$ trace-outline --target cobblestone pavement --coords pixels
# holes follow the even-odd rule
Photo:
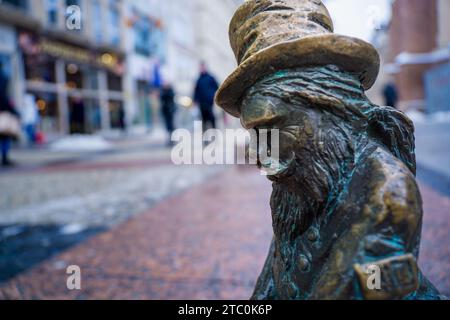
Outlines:
[[[147,150],[142,148],[138,150],[110,154],[90,155],[84,161],[69,162],[40,166],[26,165],[5,173],[1,173],[0,188],[2,195],[0,199],[0,282],[7,280],[55,254],[67,249],[95,234],[109,229],[149,209],[161,201],[205,180],[221,171],[220,167],[202,167],[198,166],[184,167],[171,165],[170,150],[163,148]]]
[[[0,290],[0,298],[53,299],[246,299],[250,296],[258,274],[264,261],[271,238],[270,211],[267,200],[270,194],[270,184],[253,170],[244,168],[228,171],[211,179],[200,186],[191,188],[179,196],[171,198],[124,224],[56,257],[6,284]],[[79,265],[83,271],[82,292],[67,292],[65,269],[67,265]]]
[[[119,151],[86,155],[37,153],[22,152],[18,158],[25,165],[11,171],[0,173],[0,281],[0,299],[247,299],[251,293],[266,256],[272,233],[268,200],[271,192],[270,183],[253,168],[242,167],[232,168],[195,166],[178,168],[170,163],[170,150],[140,142],[130,147],[125,142]],[[445,295],[450,296],[450,218],[450,183],[441,173],[419,166],[419,178],[424,200],[425,219],[420,264],[425,274]],[[65,268],[69,265],[79,265],[82,269],[83,291],[69,292],[66,288]]]
[[[436,171],[450,179],[450,168],[449,164],[450,160],[450,143],[447,141],[450,134],[450,123],[430,123],[426,122],[416,124],[416,142],[417,148],[416,152],[421,164],[432,170]]]
[[[206,182],[158,204],[153,208],[123,224],[55,257],[0,286],[0,298],[17,299],[247,299],[251,294],[257,277],[262,267],[271,238],[270,210],[267,201],[270,194],[270,184],[252,169],[244,168],[236,168],[228,170]],[[424,231],[420,263],[425,274],[446,296],[450,295],[450,279],[448,269],[450,264],[449,235],[449,225],[450,199],[422,183],[425,214]],[[72,292],[67,290],[65,268],[69,265],[79,265],[82,269],[82,291]]]
[[[423,234],[421,248],[420,264],[423,272],[441,292],[441,293],[450,298],[450,205],[450,199],[448,195],[444,195],[434,190],[426,184],[422,182],[421,187],[422,194],[424,201],[424,219]]]
[[[169,163],[145,167],[140,165],[117,169],[110,168],[103,163],[88,169],[69,171],[59,169],[54,172],[39,172],[29,175],[21,175],[3,176],[0,182],[0,188],[3,196],[0,201],[0,225],[30,224],[34,225],[47,224],[56,224],[60,225],[77,224],[87,227],[111,227],[128,219],[128,218],[144,211],[169,195],[174,194],[192,185],[197,184],[218,171],[218,167],[180,167],[174,166]]]

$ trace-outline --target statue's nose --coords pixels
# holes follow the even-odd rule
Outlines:
[[[241,110],[241,122],[244,128],[249,129],[265,127],[269,128],[274,125],[281,117],[280,111],[277,111],[277,109],[269,100],[265,99],[255,99],[246,102],[243,106]]]

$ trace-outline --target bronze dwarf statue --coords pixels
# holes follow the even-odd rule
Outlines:
[[[375,83],[379,68],[379,55],[373,46],[361,40],[334,34],[332,21],[327,10],[320,0],[248,0],[238,9],[231,23],[230,32],[231,44],[239,64],[237,70],[224,82],[216,97],[217,104],[233,116],[240,117],[243,126],[249,129],[278,129],[280,133],[279,149],[280,163],[278,170],[268,178],[274,183],[271,203],[274,233],[271,249],[252,299],[440,299],[439,293],[420,271],[417,264],[422,224],[422,199],[415,179],[414,126],[404,114],[389,107],[380,107],[370,102],[364,92]],[[371,265],[379,268],[382,286],[375,288],[368,286]]]

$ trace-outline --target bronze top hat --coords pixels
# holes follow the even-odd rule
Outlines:
[[[275,71],[304,66],[334,64],[348,71],[359,75],[362,85],[366,90],[372,87],[378,75],[380,63],[380,58],[375,48],[370,44],[362,40],[333,33],[333,24],[328,11],[321,0],[248,0],[237,10],[230,24],[230,41],[239,66],[225,81],[216,95],[216,103],[233,116],[240,117],[240,101],[244,93],[261,78]]]

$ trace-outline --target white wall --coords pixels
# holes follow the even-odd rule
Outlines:
[[[240,1],[226,0],[213,1],[209,0],[199,0],[197,13],[196,26],[198,31],[197,36],[197,41],[199,48],[199,58],[205,61],[213,74],[217,77],[219,81],[223,81],[236,67],[236,63],[235,58],[230,46],[228,30],[231,19]]]
[[[438,26],[439,30],[438,37],[438,43],[440,47],[448,47],[450,44],[450,0],[438,0]]]

